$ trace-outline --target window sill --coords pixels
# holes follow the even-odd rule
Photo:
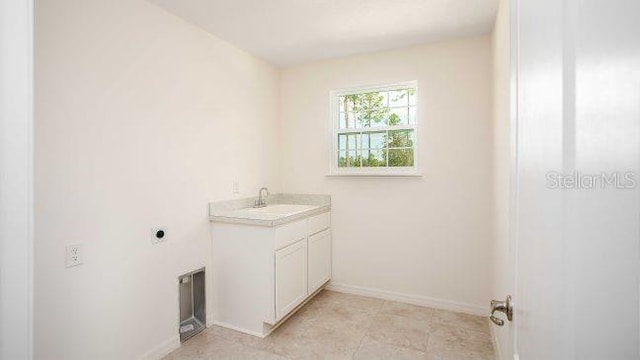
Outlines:
[[[327,174],[325,178],[412,178],[419,179],[423,177],[422,173],[406,172],[408,173],[337,173]]]

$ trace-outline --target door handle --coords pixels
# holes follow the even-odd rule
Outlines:
[[[491,313],[489,319],[495,324],[499,326],[504,326],[504,320],[499,318],[494,315],[497,312],[501,312],[505,314],[508,321],[512,321],[513,317],[513,307],[511,295],[507,295],[507,297],[505,301],[492,300],[490,304],[491,308]]]

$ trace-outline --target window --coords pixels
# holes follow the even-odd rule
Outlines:
[[[417,171],[416,156],[417,112],[417,86],[415,81],[384,86],[331,92],[331,110],[333,121],[332,175],[412,175]]]

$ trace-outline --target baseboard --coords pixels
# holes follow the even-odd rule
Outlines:
[[[492,340],[494,351],[495,360],[502,360],[502,358],[498,340],[495,326],[490,325],[490,332]]]
[[[325,288],[333,291],[376,298],[435,308],[481,316],[487,315],[487,308],[478,305],[442,299],[400,293],[383,290],[330,282]]]
[[[264,338],[266,335],[253,331],[234,326],[223,322],[213,320],[213,325],[217,325],[218,326],[227,328],[236,331],[251,335],[262,338]]]
[[[206,325],[204,325],[208,328],[214,325],[214,318],[213,313],[210,313],[206,314]]]
[[[271,327],[267,333],[263,336],[266,337],[268,336],[283,324],[291,317],[307,304],[313,298],[322,291],[328,282],[328,281],[321,286],[313,293],[307,297],[304,301],[288,314],[283,318]]]
[[[141,356],[140,359],[145,360],[153,360],[162,359],[162,358],[180,347],[180,341],[179,336],[174,336]]]
[[[255,336],[262,338],[264,338],[268,336],[280,326],[285,323],[287,319],[291,317],[314,297],[321,292],[326,284],[326,281],[323,285],[310,295],[301,303],[297,307],[292,310],[284,317],[274,324],[270,324],[265,321],[263,323],[263,330],[265,326],[270,326],[267,332],[260,333],[248,330],[228,324],[224,322],[213,320],[213,315],[207,315],[207,327],[214,325],[224,327],[236,331]]]

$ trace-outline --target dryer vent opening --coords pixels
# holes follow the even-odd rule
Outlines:
[[[180,341],[183,342],[202,331],[206,325],[205,278],[205,269],[204,268],[179,276],[178,281],[179,285],[180,321],[179,327]]]

